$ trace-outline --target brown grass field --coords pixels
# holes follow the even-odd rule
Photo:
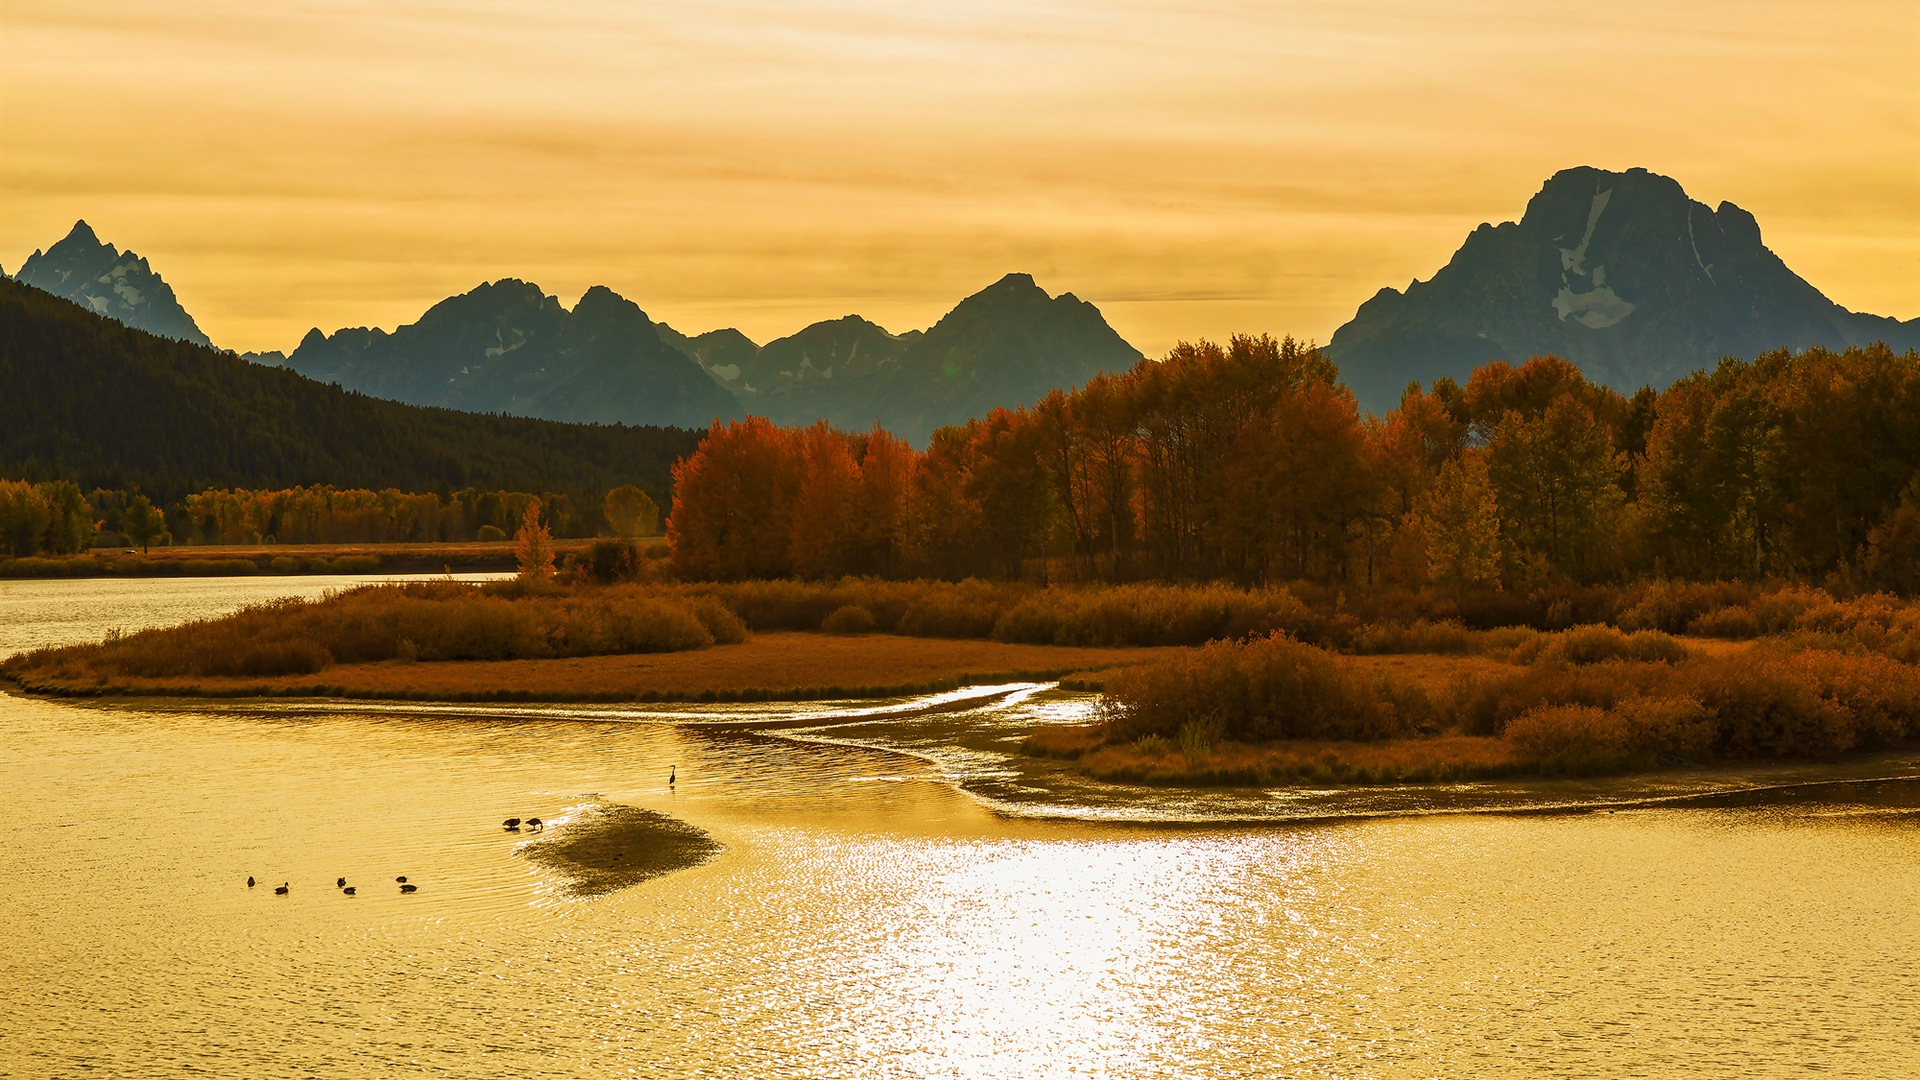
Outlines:
[[[1157,660],[1178,650],[1171,647],[1117,648],[1020,645],[983,640],[934,639],[885,635],[843,636],[803,632],[760,633],[745,642],[696,651],[528,660],[339,664],[315,675],[73,678],[21,678],[22,687],[32,692],[73,695],[268,697],[301,696],[444,701],[700,701],[791,700],[918,693],[1004,679],[1047,678]]]

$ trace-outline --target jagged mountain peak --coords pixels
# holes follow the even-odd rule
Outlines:
[[[393,330],[342,329],[331,336],[311,331],[285,363],[295,371],[371,395],[419,404],[576,422],[704,427],[716,417],[739,416],[738,404],[695,362],[669,345],[639,306],[603,285],[590,287],[570,311],[535,283],[504,277],[435,303],[415,322]]]
[[[1409,382],[1430,383],[1442,375],[1460,379],[1488,360],[1520,361],[1549,353],[1573,360],[1593,379],[1629,391],[1643,385],[1661,385],[1730,354],[1748,357],[1773,348],[1840,347],[1882,338],[1897,346],[1920,335],[1920,326],[1847,312],[1796,275],[1763,242],[1755,216],[1727,200],[1712,208],[1690,197],[1677,180],[1639,167],[1620,172],[1585,166],[1557,171],[1529,201],[1518,221],[1475,227],[1444,268],[1404,290],[1381,289],[1334,335],[1327,349],[1364,405],[1379,412],[1391,407]]]
[[[101,240],[85,219],[78,220],[65,237],[43,251],[37,249],[22,265],[15,280],[73,301],[99,314],[136,328],[167,337],[203,345],[211,343],[179,302],[170,286],[151,268],[148,261],[130,250],[123,251]]]

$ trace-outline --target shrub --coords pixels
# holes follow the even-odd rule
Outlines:
[[[1150,734],[1192,740],[1195,732],[1181,733],[1188,724],[1201,721],[1220,738],[1252,743],[1286,738],[1379,739],[1409,733],[1420,719],[1407,706],[1422,697],[1412,687],[1396,686],[1392,695],[1354,670],[1351,662],[1320,649],[1276,635],[1248,642],[1218,642],[1164,660],[1115,673],[1109,678],[1099,707],[1102,722],[1111,741],[1133,741]]]
[[[1462,654],[1480,651],[1488,633],[1470,630],[1458,621],[1431,622],[1420,618],[1410,623],[1392,622],[1364,624],[1347,641],[1347,651],[1363,655],[1416,653],[1439,654]]]
[[[180,562],[180,573],[191,576],[244,576],[256,574],[259,568],[252,560],[237,559],[187,559]]]
[[[707,631],[716,644],[737,644],[746,641],[750,635],[747,627],[731,610],[712,597],[696,596],[684,600],[684,605]]]
[[[288,556],[275,556],[270,563],[271,568],[275,573],[286,574],[296,574],[300,572],[303,565],[299,558]]]
[[[362,574],[376,572],[380,566],[379,556],[363,554],[340,555],[332,560],[331,568],[335,574]]]
[[[1685,646],[1661,631],[1639,631],[1629,635],[1611,627],[1587,624],[1554,634],[1542,634],[1523,641],[1511,654],[1514,663],[1551,665],[1555,664],[1588,665],[1618,660],[1675,663],[1685,660],[1689,654]]]
[[[1611,708],[1572,704],[1542,705],[1524,712],[1507,725],[1505,735],[1525,759],[1548,771],[1595,773],[1664,761],[1699,760],[1709,755],[1714,739],[1714,722],[1705,705],[1690,697],[1628,697]]]
[[[1314,629],[1317,622],[1302,603],[1284,588],[1242,590],[1220,585],[1184,587],[1142,584],[1081,589],[1051,588],[1030,594],[999,618],[991,634],[997,641],[1084,646],[1132,646],[1200,644],[1206,641]]]
[[[1745,603],[1751,598],[1751,588],[1732,582],[1698,583],[1659,581],[1646,585],[1639,600],[1620,615],[1617,621],[1620,627],[1627,630],[1652,629],[1672,634],[1686,633],[1695,619],[1708,612]]]
[[[574,558],[575,575],[578,580],[603,584],[609,584],[637,580],[641,571],[641,556],[636,546],[628,540],[602,538],[594,541],[587,550]]]
[[[1693,619],[1689,627],[1689,632],[1700,636],[1739,640],[1751,639],[1761,634],[1760,622],[1751,607],[1740,605],[1723,608],[1705,613]]]
[[[855,635],[873,633],[877,628],[877,623],[872,613],[863,607],[855,605],[843,605],[824,617],[819,628],[828,634]]]
[[[475,535],[477,541],[487,543],[500,543],[506,541],[507,535],[500,527],[489,524],[480,526]]]

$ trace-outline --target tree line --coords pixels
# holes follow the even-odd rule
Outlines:
[[[138,490],[98,489],[86,494],[72,481],[0,480],[0,556],[71,555],[97,545],[146,547],[173,544],[323,544],[502,541],[518,529],[531,511],[540,526],[559,538],[588,537],[607,532],[628,537],[651,535],[658,527],[659,510],[650,495],[634,484],[613,488],[598,501],[584,505],[566,494],[463,489],[445,494],[319,486],[278,489],[209,489],[160,507]]]
[[[1363,415],[1328,357],[1295,340],[1244,336],[1179,345],[1163,358],[1021,407],[936,431],[920,452],[881,429],[853,434],[822,425],[781,429],[760,418],[714,425],[696,451],[676,465],[668,534],[679,575],[713,580],[853,574],[1088,581],[1214,580],[1513,590],[1658,577],[1700,579],[1783,577],[1913,592],[1920,549],[1920,356],[1873,348],[1770,353],[1627,396],[1588,381],[1572,363],[1553,357],[1480,366],[1467,380],[1412,386],[1386,416]]]

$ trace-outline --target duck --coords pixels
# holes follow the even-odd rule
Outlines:
[[[254,876],[249,876],[246,883],[249,888],[255,887],[256,883]]]
[[[516,817],[506,819],[503,824],[504,828],[511,831],[517,831],[521,823],[521,819]]]
[[[348,886],[342,889],[343,895],[350,896],[356,895],[356,887]]]
[[[282,883],[284,884],[274,889],[276,895],[287,895],[290,890],[290,883]]]
[[[418,886],[411,884],[402,884],[400,887],[400,892],[404,894],[411,893],[417,891]]]
[[[540,831],[544,829],[544,822],[538,817],[526,819],[526,825],[531,829],[535,831]]]
[[[404,885],[408,880],[406,875],[401,875],[396,877],[395,881]]]
[[[346,888],[346,880],[343,876],[338,878],[335,885],[339,888]]]

